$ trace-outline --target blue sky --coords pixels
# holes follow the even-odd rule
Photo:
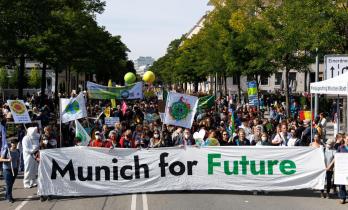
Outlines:
[[[131,51],[129,54],[129,58],[133,60],[141,56],[151,56],[156,59],[164,55],[168,45],[173,39],[181,37],[181,35],[187,33],[211,7],[207,6],[208,0],[106,0],[106,5],[104,13],[96,17],[99,25],[105,26],[108,31],[114,35],[121,35],[123,41]]]

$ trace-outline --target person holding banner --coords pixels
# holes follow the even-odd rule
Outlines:
[[[132,131],[128,129],[129,130],[126,130],[124,134],[121,138],[120,140],[120,144],[121,148],[135,148],[134,138],[133,140],[132,137]]]
[[[346,186],[344,185],[339,185],[339,193],[340,203],[343,204],[346,202],[347,193],[346,188]],[[344,142],[344,144],[340,146],[338,150],[336,151],[339,153],[348,153],[348,136],[346,136]]]
[[[112,131],[109,133],[109,137],[105,143],[105,147],[108,148],[112,149],[118,147],[119,147],[119,143],[117,142],[117,138],[116,138],[117,136],[115,131]]]
[[[101,135],[99,131],[95,131],[94,135],[95,137],[95,139],[91,141],[90,145],[88,146],[95,147],[104,147],[104,141],[103,143]]]
[[[24,188],[29,188],[36,187],[37,185],[38,163],[35,158],[36,154],[38,154],[39,149],[39,145],[40,135],[37,127],[28,127],[26,136],[23,138],[22,142],[23,148],[24,170],[24,179],[23,177]]]
[[[18,169],[20,161],[20,153],[18,149],[17,148],[17,143],[14,139],[12,140],[11,141],[11,147],[6,149],[2,151],[0,159],[0,162],[4,162],[3,165],[3,174],[6,186],[5,199],[6,199],[11,203],[15,202],[14,201],[12,193],[13,186],[18,173]]]

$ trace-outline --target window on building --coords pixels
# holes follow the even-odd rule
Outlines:
[[[282,73],[281,72],[277,72],[276,74],[275,72],[275,85],[281,85],[282,77]]]
[[[232,78],[232,85],[238,85],[238,76],[234,75]]]
[[[260,84],[263,85],[269,85],[269,77],[262,75],[260,77]]]
[[[290,72],[289,75],[289,85],[292,81],[296,81],[296,72]]]
[[[254,81],[255,80],[254,75],[247,75],[247,81]]]

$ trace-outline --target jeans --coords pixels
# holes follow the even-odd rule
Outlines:
[[[6,186],[6,190],[5,199],[13,199],[12,195],[12,191],[15,180],[18,173],[18,169],[14,169],[14,177],[11,170],[12,169],[4,169],[4,178]]]
[[[333,171],[327,171],[326,174],[326,192],[329,194],[332,187],[333,187],[332,183]],[[324,191],[325,190],[321,190],[322,194]]]
[[[340,199],[345,200],[346,200],[347,193],[345,185],[339,185],[339,194],[338,194]]]

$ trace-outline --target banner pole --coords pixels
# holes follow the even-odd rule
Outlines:
[[[311,130],[310,129],[311,133],[311,143],[313,139],[313,130],[312,126],[313,122],[313,94],[309,95],[312,97],[310,97],[311,99],[311,115],[310,124],[310,128]]]

